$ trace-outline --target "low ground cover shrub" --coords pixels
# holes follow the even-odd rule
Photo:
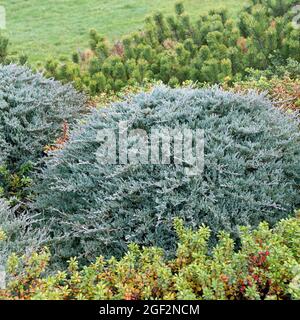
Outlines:
[[[39,230],[33,228],[33,224],[39,220],[38,214],[35,217],[26,215],[25,213],[21,214],[16,214],[16,208],[11,209],[6,201],[0,198],[0,265],[4,266],[6,263],[9,256],[13,253],[20,255],[24,255],[32,253],[40,248],[44,245],[48,239],[47,230],[46,226],[41,227]]]
[[[28,173],[37,163],[43,155],[43,148],[48,144],[54,143],[63,131],[63,123],[66,121],[73,124],[79,113],[84,110],[85,98],[82,93],[77,93],[71,85],[64,85],[51,79],[46,79],[40,73],[35,74],[28,68],[15,65],[8,65],[6,66],[0,66],[0,144],[1,148],[0,161],[0,187],[4,196],[13,197],[29,182],[28,177]]]
[[[51,224],[55,244],[52,249],[55,257],[65,261],[72,256],[77,256],[84,261],[89,261],[99,254],[106,256],[121,256],[126,250],[129,242],[145,245],[155,245],[163,248],[171,254],[175,252],[175,235],[171,228],[174,217],[180,216],[192,227],[204,223],[212,229],[211,245],[219,230],[226,230],[236,239],[238,235],[237,225],[257,226],[263,220],[272,224],[290,214],[300,203],[298,188],[299,184],[299,137],[298,122],[292,117],[273,107],[269,101],[253,92],[243,95],[217,89],[174,89],[159,87],[152,92],[131,97],[126,101],[112,105],[107,109],[96,110],[73,131],[68,142],[62,150],[55,151],[49,158],[37,184],[33,188],[37,196],[32,208],[43,213],[47,224]],[[200,176],[187,176],[182,168],[170,160],[170,164],[132,163],[124,164],[105,164],[96,152],[106,144],[97,136],[102,129],[112,129],[118,134],[119,121],[128,121],[128,135],[132,129],[144,129],[149,135],[152,129],[174,128],[178,133],[184,128],[204,130],[205,145],[204,150],[204,171]],[[128,153],[137,149],[142,158],[148,156],[147,149],[139,148],[134,137],[128,143]]]
[[[300,79],[291,79],[288,75],[281,78],[273,76],[270,80],[265,77],[260,77],[257,79],[242,81],[235,83],[230,87],[225,85],[224,87],[228,89],[232,89],[238,92],[243,92],[247,90],[256,90],[260,92],[266,92],[275,105],[279,107],[284,109],[289,112],[300,111]]]
[[[182,221],[175,219],[175,228],[179,239],[176,257],[172,260],[166,260],[162,249],[153,247],[140,249],[137,245],[131,245],[129,250],[123,258],[119,260],[113,258],[106,260],[102,257],[97,258],[93,263],[81,269],[76,259],[70,259],[68,269],[57,271],[51,275],[47,275],[47,266],[51,257],[47,248],[28,257],[13,255],[8,259],[7,267],[8,273],[8,281],[6,290],[0,290],[0,299],[57,299],[61,300],[106,299],[124,299],[128,300],[159,299],[174,300],[179,299],[258,300],[300,299],[300,222],[299,218],[280,221],[272,231],[266,223],[261,223],[257,229],[253,230],[247,227],[240,228],[241,240],[241,247],[238,251],[234,251],[234,242],[226,232],[220,232],[218,243],[210,255],[208,251],[208,241],[210,234],[209,228],[202,226],[196,231],[184,227]]]

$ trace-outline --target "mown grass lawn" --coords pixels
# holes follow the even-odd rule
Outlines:
[[[111,39],[116,39],[122,35],[138,29],[142,26],[145,16],[158,10],[168,13],[173,13],[176,0],[62,0],[0,0],[0,5],[5,6],[6,10],[7,29],[6,32],[9,36],[11,43],[11,48],[18,53],[22,52],[28,55],[31,62],[36,62],[40,60],[44,60],[49,56],[70,56],[71,53],[79,48],[86,48],[88,45],[88,32],[91,28],[95,28]],[[227,7],[235,16],[245,1],[239,0],[183,0],[186,10],[193,19],[212,8]]]

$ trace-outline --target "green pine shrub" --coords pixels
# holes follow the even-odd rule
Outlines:
[[[9,42],[8,38],[4,36],[0,33],[0,64],[4,64],[6,62],[8,53],[8,46]]]
[[[29,255],[43,246],[49,240],[46,226],[42,227],[38,230],[33,228],[34,223],[38,222],[39,218],[38,215],[33,217],[25,214],[25,213],[17,215],[15,208],[10,210],[8,203],[4,200],[0,198],[0,265],[5,265],[9,256],[14,253],[20,255]]]
[[[5,189],[6,192],[10,193],[6,176],[17,174],[21,180],[28,172],[27,168],[35,166],[39,160],[43,155],[43,148],[48,144],[54,143],[57,138],[63,133],[63,123],[66,121],[72,124],[80,111],[84,110],[85,98],[82,94],[78,93],[69,85],[62,85],[58,82],[51,79],[44,78],[42,74],[35,74],[26,67],[14,65],[8,65],[6,66],[0,66],[0,142],[1,146],[0,163],[0,188]],[[13,179],[9,179],[11,184]]]
[[[175,7],[175,16],[164,16],[161,12],[146,18],[143,30],[130,35],[113,45],[93,29],[90,33],[90,49],[87,54],[80,55],[76,54],[68,61],[57,61],[51,58],[45,65],[46,75],[54,77],[64,82],[74,81],[76,88],[89,92],[92,96],[98,95],[104,92],[117,91],[128,84],[142,84],[148,80],[160,80],[171,86],[190,80],[200,83],[220,83],[237,81],[246,78],[248,68],[276,73],[286,71],[286,66],[300,64],[300,31],[292,26],[293,14],[290,10],[298,0],[252,0],[239,15],[238,21],[233,20],[224,9],[210,11],[207,15],[201,15],[194,23],[185,12],[182,4],[178,3]],[[293,67],[291,75],[299,76],[299,72]]]
[[[124,257],[119,260],[113,258],[107,261],[102,257],[97,258],[93,263],[81,269],[76,258],[71,259],[66,270],[57,270],[49,275],[48,267],[51,256],[47,249],[35,253],[28,257],[21,257],[17,255],[11,255],[7,263],[8,281],[6,290],[0,290],[0,299],[45,300],[150,300],[154,299],[173,300],[287,300],[300,298],[300,219],[281,220],[272,231],[266,223],[261,223],[257,229],[253,230],[246,227],[241,228],[241,246],[238,251],[234,251],[234,242],[227,233],[221,232],[216,246],[210,255],[208,248],[208,241],[210,234],[209,228],[203,226],[196,231],[183,227],[182,221],[176,219],[175,224],[176,233],[179,238],[176,256],[174,260],[167,260],[164,255],[163,250],[155,247],[145,247],[141,249],[136,245],[132,244]]]
[[[171,228],[174,217],[178,216],[194,227],[204,223],[212,229],[211,245],[220,230],[226,230],[236,239],[238,235],[238,225],[256,226],[264,220],[272,224],[285,217],[300,203],[299,192],[299,133],[297,120],[273,107],[269,101],[253,92],[242,95],[216,89],[173,89],[158,87],[151,93],[143,93],[116,104],[106,110],[95,110],[72,134],[69,142],[63,150],[56,151],[48,160],[39,182],[33,189],[37,195],[33,208],[44,213],[44,218],[52,227],[54,242],[53,250],[56,258],[67,259],[72,256],[79,256],[83,261],[92,259],[100,254],[107,256],[119,256],[126,251],[129,242],[145,245],[156,245],[162,247],[169,253],[175,253],[175,235]],[[129,125],[128,132],[135,128],[142,128],[149,133],[151,129],[162,127],[200,129],[205,130],[205,167],[202,176],[186,176],[181,169],[172,163],[168,165],[131,164],[127,165],[105,165],[97,160],[96,151],[103,145],[97,138],[100,129],[117,129],[120,121],[127,121]],[[134,147],[134,141],[129,140],[129,146]],[[145,151],[139,150],[142,158]]]
[[[9,48],[10,42],[7,36],[1,34],[1,30],[0,33],[0,65],[3,64],[3,65],[13,63],[18,63],[22,65],[24,65],[27,63],[28,57],[23,53],[19,54],[15,54],[9,51]]]

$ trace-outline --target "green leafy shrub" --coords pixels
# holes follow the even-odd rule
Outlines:
[[[42,227],[38,230],[33,228],[33,224],[37,222],[39,218],[37,214],[35,217],[25,215],[25,213],[17,215],[15,209],[10,209],[8,204],[4,200],[0,198],[0,265],[5,265],[9,256],[13,253],[21,255],[31,254],[45,244],[45,242],[49,239],[47,233],[47,227]]]
[[[300,75],[300,63],[296,60],[289,58],[287,60],[285,65],[282,65],[276,58],[272,58],[269,65],[267,69],[263,70],[260,70],[252,68],[246,68],[245,71],[246,75],[244,80],[249,81],[253,81],[261,79],[259,78],[264,78],[270,80],[271,80],[275,77],[280,78],[288,77],[292,80],[297,79],[299,79]]]
[[[5,197],[3,198],[9,199],[10,204],[13,206],[18,204],[20,199],[24,199],[29,196],[29,192],[28,192],[27,188],[31,186],[32,180],[30,176],[32,172],[33,168],[31,164],[27,162],[27,164],[22,165],[18,171],[13,173],[5,166],[0,166],[0,197]]]
[[[102,257],[97,258],[95,262],[80,270],[77,259],[71,259],[67,270],[54,272],[48,277],[47,266],[52,257],[47,249],[27,257],[20,257],[13,255],[8,259],[7,268],[9,281],[6,290],[0,290],[0,299],[30,299],[34,300],[47,299],[66,300],[70,299],[85,300],[117,299],[136,300],[158,299],[173,300],[179,299],[248,300],[269,300],[300,299],[300,220],[295,218],[279,222],[273,230],[265,223],[261,223],[255,231],[245,227],[241,228],[241,247],[238,251],[234,251],[234,242],[226,232],[220,232],[218,243],[209,255],[208,242],[210,234],[209,228],[203,226],[199,230],[195,231],[183,227],[182,221],[176,219],[175,226],[179,241],[175,260],[166,260],[162,249],[153,247],[140,249],[137,245],[130,245],[129,250],[123,258],[119,260],[113,258],[106,260]]]
[[[8,65],[6,66],[0,66],[0,142],[1,146],[0,163],[1,170],[0,175],[0,188],[6,188],[6,192],[11,192],[7,188],[7,182],[3,174],[3,170],[9,170],[12,175],[21,171],[21,176],[25,167],[37,165],[36,164],[43,155],[43,148],[48,144],[52,143],[59,137],[63,130],[63,124],[65,120],[72,124],[79,112],[83,110],[85,102],[85,98],[82,94],[78,93],[69,85],[62,86],[59,82],[50,79],[46,79],[40,74],[34,74],[28,68],[15,65]]]
[[[252,69],[274,73],[284,73],[288,70],[293,77],[299,75],[300,49],[300,31],[292,27],[292,17],[291,9],[296,0],[257,1],[253,0],[240,14],[237,22],[229,17],[226,10],[211,10],[209,14],[200,16],[194,23],[185,12],[182,4],[178,4],[175,15],[166,17],[161,13],[157,13],[145,20],[145,25],[142,31],[133,33],[112,45],[94,29],[90,31],[90,49],[85,51],[81,55],[73,54],[72,61],[57,61],[51,58],[45,65],[46,75],[54,77],[65,82],[73,81],[78,89],[87,91],[92,95],[97,95],[103,92],[118,91],[128,84],[142,84],[149,80],[160,80],[169,85],[174,86],[188,80],[203,83],[219,83],[235,81],[248,77],[247,70]]]
[[[120,256],[126,249],[128,243],[133,242],[144,245],[158,245],[173,254],[175,250],[174,234],[171,229],[173,219],[177,216],[182,217],[189,225],[194,226],[204,223],[212,229],[213,236],[223,229],[238,237],[237,225],[257,226],[260,221],[265,220],[272,224],[288,215],[300,202],[298,189],[299,183],[299,133],[297,121],[272,106],[270,102],[254,92],[242,95],[215,89],[198,90],[158,87],[152,92],[130,97],[127,101],[115,104],[106,110],[95,110],[72,134],[64,149],[56,152],[49,159],[40,181],[33,190],[38,194],[33,208],[43,211],[46,221],[53,223],[52,230],[56,240],[53,248],[56,257],[67,259],[71,256],[79,256],[83,261],[92,259],[99,254]],[[117,130],[120,121],[128,121],[128,133],[133,129],[143,129],[149,134],[152,129],[170,128],[179,131],[184,128],[205,130],[204,171],[200,176],[186,176],[181,167],[172,163],[154,165],[146,164],[108,165],[98,161],[97,152],[103,143],[98,138],[99,130],[110,129]],[[134,139],[128,142],[129,150],[137,148]],[[139,149],[140,154],[148,159],[147,149]]]

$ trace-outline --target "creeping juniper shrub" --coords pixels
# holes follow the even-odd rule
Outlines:
[[[204,223],[212,229],[210,244],[214,244],[218,232],[223,229],[230,233],[236,240],[239,236],[237,225],[256,226],[262,221],[267,221],[272,225],[277,221],[288,216],[300,202],[299,187],[300,146],[298,124],[294,118],[275,108],[264,96],[251,92],[245,95],[223,91],[217,88],[209,89],[172,89],[165,87],[157,87],[150,93],[139,94],[123,102],[114,104],[106,110],[96,110],[85,120],[83,125],[74,130],[65,148],[54,152],[34,189],[37,194],[34,209],[42,211],[52,230],[55,245],[53,249],[55,256],[64,259],[77,255],[83,260],[90,260],[100,254],[107,256],[119,256],[126,251],[128,243],[133,242],[144,245],[156,245],[164,248],[168,254],[175,253],[175,236],[171,226],[174,217],[180,217],[190,226],[195,227]],[[132,129],[141,128],[149,133],[151,129],[164,127],[177,128],[203,129],[205,133],[205,166],[201,176],[188,176],[183,173],[182,168],[169,164],[152,165],[148,164],[109,165],[97,162],[96,151],[102,144],[96,137],[100,129],[117,129],[120,121],[128,121],[128,133]]]
[[[62,133],[64,120],[72,124],[79,112],[83,110],[85,103],[85,97],[81,94],[76,92],[71,85],[64,85],[51,79],[45,79],[42,74],[37,73],[35,74],[27,68],[15,65],[9,65],[5,66],[0,66],[0,144],[1,148],[0,161],[0,167],[4,168],[12,174],[18,173],[25,166],[36,164],[43,154],[43,149],[46,145],[54,142]],[[0,187],[5,188],[5,183],[0,171]]]
[[[14,253],[20,255],[29,254],[43,246],[49,240],[46,226],[42,227],[39,229],[34,229],[33,224],[38,222],[39,218],[39,215],[31,216],[25,214],[25,213],[16,215],[16,208],[11,209],[6,201],[0,198],[0,265],[5,265],[9,256]]]

